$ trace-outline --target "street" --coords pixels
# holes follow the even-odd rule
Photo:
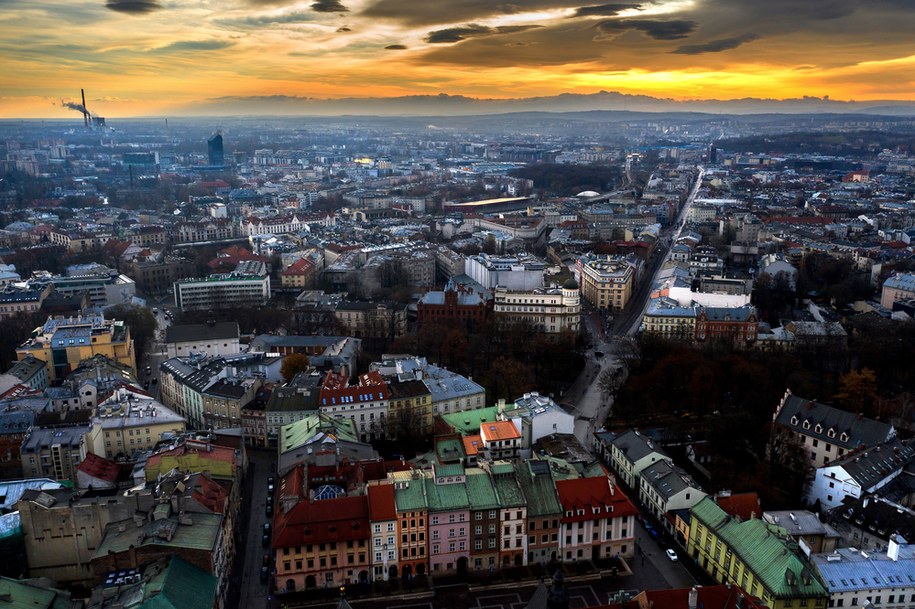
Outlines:
[[[239,552],[234,559],[242,565],[233,571],[233,575],[241,575],[240,590],[237,607],[244,609],[266,609],[272,583],[272,575],[265,584],[260,581],[260,573],[264,554],[270,554],[269,569],[273,572],[272,553],[271,548],[262,546],[263,524],[269,520],[265,514],[267,490],[267,477],[274,476],[275,456],[274,451],[249,449],[247,453],[250,465],[249,474],[245,481],[239,525],[242,535],[237,547]]]

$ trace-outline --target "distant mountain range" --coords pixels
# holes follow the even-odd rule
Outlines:
[[[915,116],[915,101],[874,100],[870,101],[843,101],[812,97],[785,100],[748,98],[733,100],[690,100],[686,101],[602,91],[594,94],[577,94],[567,93],[554,96],[505,99],[485,99],[451,95],[407,96],[387,98],[356,98],[328,99],[288,96],[218,97],[178,108],[173,114],[193,116],[291,115],[306,116],[333,116],[352,115],[375,116],[467,116],[524,112],[557,112],[618,111],[641,112],[690,112],[737,115],[746,114],[814,114],[825,113],[891,116]]]

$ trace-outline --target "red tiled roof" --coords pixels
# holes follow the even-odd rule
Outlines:
[[[726,496],[716,496],[715,499],[720,508],[732,516],[739,517],[744,520],[748,520],[752,517],[761,518],[762,512],[758,496],[756,492],[747,492]]]
[[[304,275],[312,272],[315,266],[308,258],[300,258],[289,266],[288,268],[281,272],[281,275]]]
[[[750,596],[740,586],[728,585],[697,586],[697,601],[696,606],[706,609],[735,609],[740,606],[744,609],[759,609],[766,606]],[[651,590],[646,592],[649,603],[655,607],[660,607],[672,609],[688,609],[690,588],[682,588],[673,590]],[[745,597],[739,606],[738,601],[740,597]]]
[[[219,484],[205,475],[201,474],[196,477],[195,486],[192,495],[195,500],[202,505],[215,513],[225,514],[228,498],[228,492]]]
[[[304,500],[300,501],[287,512],[279,511],[275,519],[275,531],[273,539],[273,548],[295,547],[310,544],[338,542],[370,538],[368,503],[366,495],[357,495],[311,502]]]
[[[557,481],[556,485],[559,498],[565,512],[573,512],[572,516],[563,515],[562,522],[578,522],[590,520],[595,520],[607,517],[604,506],[612,506],[612,517],[618,517],[638,514],[636,508],[624,493],[616,486],[611,487],[609,480],[604,477],[593,477]],[[597,515],[593,513],[592,507],[602,508]],[[577,514],[579,509],[584,510],[582,515]]]
[[[121,468],[119,464],[92,453],[87,453],[85,459],[82,460],[78,466],[78,471],[97,479],[109,482],[115,482],[118,478],[119,473]]]
[[[369,508],[369,516],[371,521],[385,521],[397,519],[395,499],[394,498],[394,488],[392,484],[384,484],[380,485],[372,485],[367,487]]]

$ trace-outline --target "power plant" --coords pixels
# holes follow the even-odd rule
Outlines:
[[[96,116],[92,116],[86,105],[84,89],[81,89],[81,97],[82,103],[78,104],[73,102],[62,102],[63,106],[80,112],[83,114],[84,120],[84,125],[87,129],[92,127],[97,128],[104,128],[106,125],[104,117]]]

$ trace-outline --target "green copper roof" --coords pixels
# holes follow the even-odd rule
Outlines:
[[[484,408],[440,415],[443,420],[456,430],[457,433],[464,435],[478,434],[481,423],[497,421],[498,407],[494,406]]]
[[[499,508],[500,506],[491,478],[486,472],[479,468],[468,468],[466,471],[466,488],[471,510],[486,510]]]
[[[348,418],[336,418],[318,414],[313,414],[293,423],[282,427],[279,436],[279,450],[281,454],[302,446],[318,434],[323,432],[334,436],[340,440],[357,443],[359,438],[356,432],[354,422]]]
[[[426,511],[428,504],[425,496],[424,485],[424,476],[413,479],[410,472],[395,472],[393,476],[394,482],[395,505],[398,512],[419,511]]]
[[[52,589],[47,589],[30,584],[26,581],[15,580],[7,577],[0,577],[0,607],[12,609],[68,609],[70,605],[70,596],[69,592]]]
[[[518,507],[526,504],[525,498],[517,479],[513,466],[510,464],[503,464],[508,466],[508,471],[501,472],[497,473],[496,469],[498,465],[493,465],[493,482],[498,498],[501,507]]]
[[[434,479],[430,478],[426,480],[426,495],[428,502],[430,512],[437,511],[448,511],[469,510],[469,501],[466,487],[464,483],[441,484],[436,484]]]
[[[561,515],[563,511],[560,503],[551,471],[547,462],[538,460],[529,460],[518,464],[518,479],[527,502],[529,518],[533,518],[552,515]]]
[[[753,518],[740,522],[727,514],[710,498],[706,497],[690,510],[692,516],[704,524],[726,544],[745,564],[771,593],[776,598],[803,598],[827,596],[827,592],[810,568],[799,558],[792,543],[776,535],[763,520]],[[809,573],[809,583],[804,583],[803,571]]]
[[[217,585],[216,577],[183,560],[177,556],[172,556],[167,567],[160,576],[150,581],[147,590],[147,594],[155,594],[139,605],[137,609],[213,609]]]

